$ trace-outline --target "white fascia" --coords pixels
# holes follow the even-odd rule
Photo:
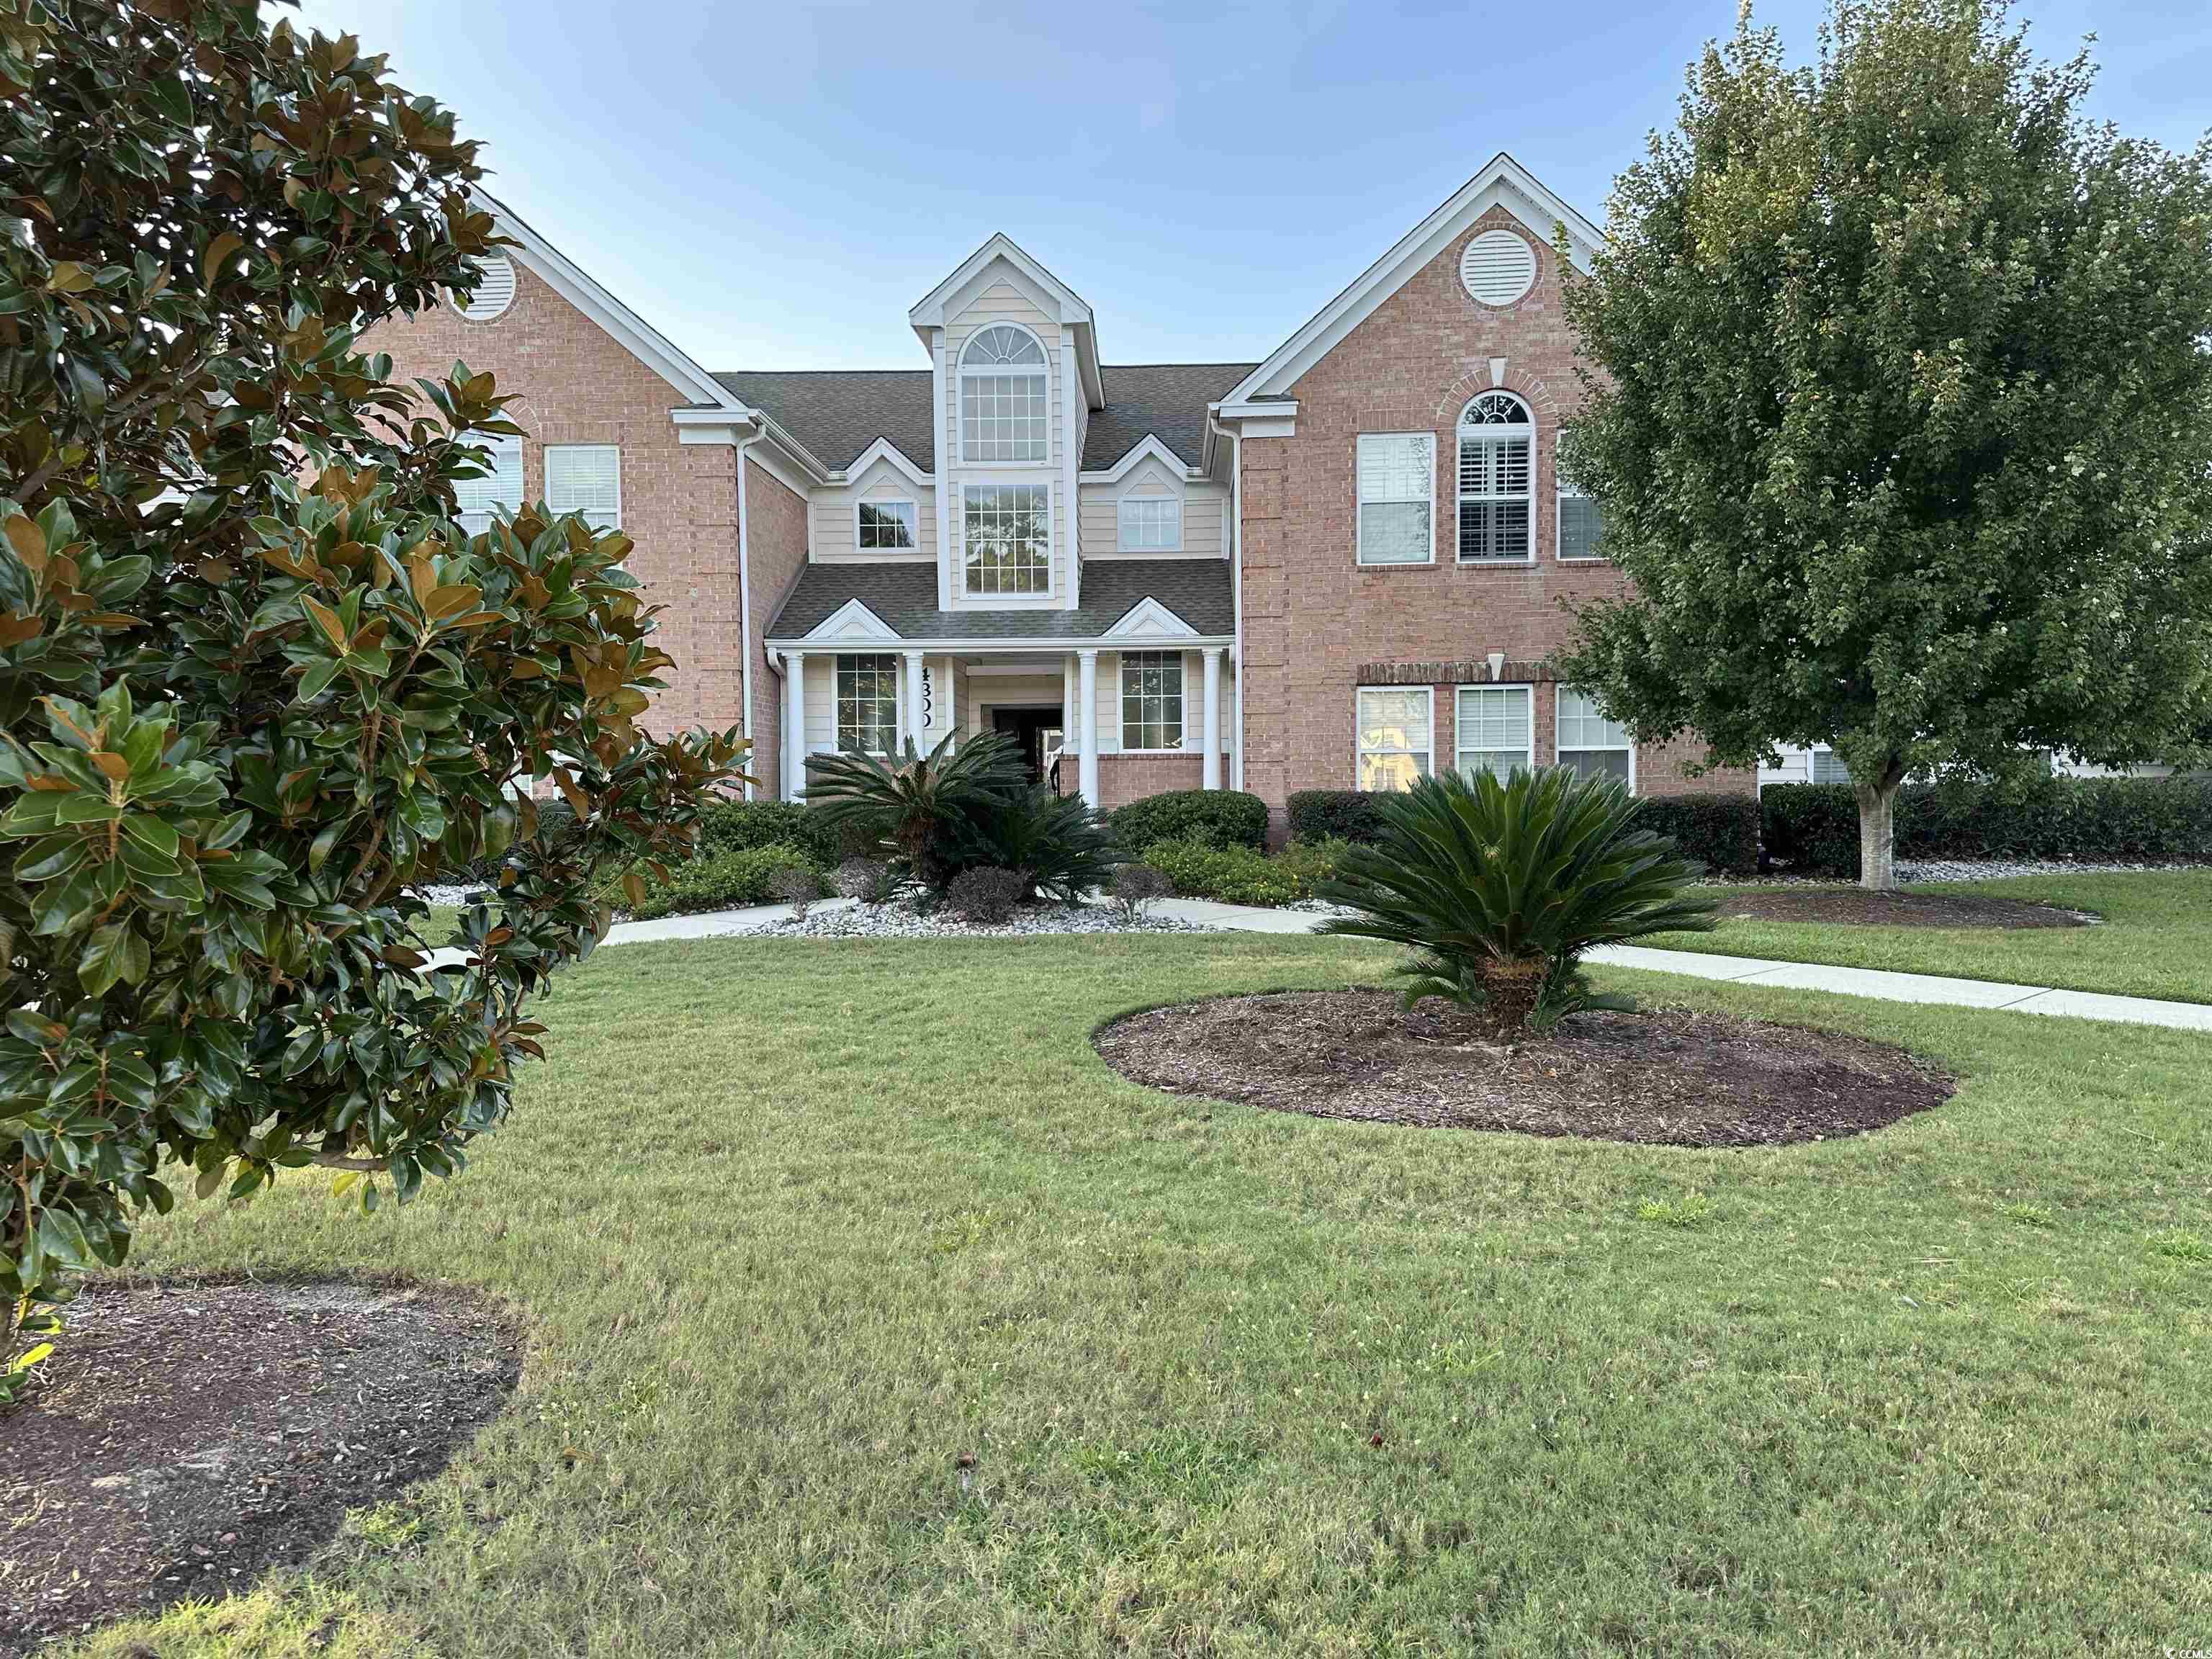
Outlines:
[[[1077,331],[1079,374],[1088,406],[1095,410],[1105,405],[1093,314],[1088,303],[1001,232],[988,239],[909,310],[909,322],[926,347],[935,348],[934,331],[943,329],[961,307],[959,302],[994,262],[1002,260],[1045,296],[1058,309],[1060,324]]]
[[[1146,459],[1157,461],[1169,469],[1172,476],[1184,481],[1198,480],[1206,476],[1204,468],[1188,466],[1156,435],[1149,433],[1109,469],[1082,471],[1079,480],[1085,483],[1113,483],[1121,482]]]

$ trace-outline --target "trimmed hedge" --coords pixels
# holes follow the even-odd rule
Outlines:
[[[1905,786],[1896,809],[1896,857],[1911,860],[2020,860],[2061,862],[2134,861],[2149,863],[2212,862],[2212,778],[2078,778],[2058,776],[2021,785],[1962,779]],[[1846,784],[1771,785],[1761,796],[1762,833],[1767,857],[1797,874],[1854,875],[1859,867],[1858,817],[1854,792]]]
[[[1751,874],[1757,871],[1759,854],[1760,804],[1755,794],[1734,794],[1642,797],[1632,826],[1671,837],[1681,856],[1698,860],[1715,874]]]
[[[1215,847],[1194,842],[1162,841],[1146,848],[1142,862],[1168,878],[1178,896],[1229,903],[1258,906],[1279,906],[1312,897],[1312,886],[1298,872],[1280,861],[1244,847]]]
[[[1109,815],[1109,824],[1121,848],[1140,849],[1160,841],[1194,842],[1218,847],[1244,847],[1257,851],[1265,848],[1268,817],[1267,804],[1256,794],[1229,790],[1188,789],[1164,792],[1128,803]]]
[[[1380,831],[1373,793],[1352,790],[1316,789],[1294,792],[1287,798],[1286,812],[1291,839],[1300,842],[1340,840],[1363,844],[1375,842]]]
[[[1730,795],[1688,795],[1641,798],[1637,823],[1674,838],[1683,855],[1698,860],[1718,873],[1749,873],[1758,867],[1760,817],[1758,799],[1747,793]],[[1287,812],[1293,844],[1334,840],[1371,844],[1380,833],[1376,793],[1345,790],[1308,790],[1293,793],[1288,799]]]
[[[845,845],[843,837],[801,803],[781,801],[727,801],[708,805],[701,817],[699,853],[743,851],[776,844],[804,849],[811,864],[830,868],[860,849]]]
[[[707,853],[671,868],[671,881],[663,884],[641,868],[647,887],[645,899],[633,905],[617,883],[610,883],[604,896],[607,902],[627,911],[633,921],[781,902],[772,884],[779,872],[796,868],[814,874],[819,887],[820,866],[805,848],[793,843],[772,843],[765,846]]]

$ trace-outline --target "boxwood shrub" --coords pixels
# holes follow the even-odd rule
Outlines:
[[[1757,797],[1750,793],[1658,796],[1641,799],[1634,825],[1673,838],[1681,856],[1699,861],[1715,874],[1752,874],[1758,869],[1761,809]]]
[[[775,845],[803,848],[813,864],[828,869],[860,849],[845,845],[843,837],[802,803],[770,800],[755,801],[726,800],[706,808],[700,826],[700,851],[740,851]]]
[[[1186,789],[1160,793],[1127,804],[1109,815],[1110,827],[1123,849],[1140,849],[1160,841],[1195,842],[1214,846],[1265,849],[1269,810],[1258,795],[1231,790]]]
[[[1911,860],[2011,860],[2078,862],[2186,863],[2212,861],[2212,777],[2080,779],[2059,775],[2021,784],[1958,778],[1905,787],[1896,813],[1898,858]],[[1858,815],[1854,793],[1847,785],[1770,785],[1761,797],[1762,834],[1768,859],[1798,873],[1851,876],[1858,868]]]
[[[1312,886],[1297,870],[1247,847],[1217,847],[1197,842],[1170,840],[1155,843],[1145,849],[1143,862],[1168,878],[1178,896],[1242,905],[1279,906],[1312,897]]]
[[[1340,840],[1368,844],[1376,839],[1380,830],[1372,793],[1342,789],[1316,789],[1294,792],[1287,799],[1286,813],[1291,839],[1301,842]]]
[[[813,873],[819,889],[821,866],[805,847],[785,842],[739,849],[709,851],[671,868],[671,880],[664,884],[643,872],[647,890],[643,900],[633,904],[617,883],[610,883],[603,894],[605,900],[636,921],[782,902],[773,884],[778,872],[794,868]]]

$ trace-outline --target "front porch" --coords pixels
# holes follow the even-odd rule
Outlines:
[[[890,754],[910,741],[925,753],[951,735],[957,744],[986,732],[1004,731],[1023,744],[1036,777],[1104,811],[1164,789],[1229,787],[1234,779],[1233,706],[1235,671],[1227,641],[1193,643],[1124,640],[1051,650],[1011,643],[991,649],[784,649],[779,785],[784,799],[803,799],[806,757],[849,748]]]

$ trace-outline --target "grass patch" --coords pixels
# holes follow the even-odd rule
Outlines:
[[[2212,1003],[2212,870],[2038,876],[1978,883],[1914,884],[1913,891],[1982,894],[2095,912],[2106,919],[2095,927],[2049,929],[1939,929],[1787,923],[1747,917],[1726,917],[1717,933],[1667,935],[1646,941],[1654,947],[1905,971]]]
[[[85,1654],[325,1651],[389,1654],[1360,1655],[2154,1650],[2210,1620],[2212,1271],[2201,1258],[2212,1152],[2212,1038],[2181,1033],[1604,974],[1648,995],[1836,1026],[1926,1050],[1966,1080],[1950,1103],[1867,1138],[1726,1152],[1349,1125],[1164,1096],[1124,1082],[1089,1047],[1102,1019],[1175,998],[1376,978],[1389,957],[1358,942],[1288,937],[1100,938],[981,941],[709,941],[621,947],[595,954],[550,1005],[551,1057],[463,1179],[363,1218],[304,1176],[240,1209],[190,1201],[145,1231],[137,1264],[151,1272],[395,1270],[483,1285],[524,1312],[534,1342],[514,1406],[444,1475],[349,1529],[317,1565],[229,1604],[102,1634]]]

